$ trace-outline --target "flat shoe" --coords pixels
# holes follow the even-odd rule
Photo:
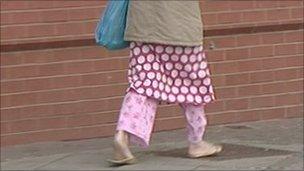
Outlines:
[[[204,153],[192,154],[188,154],[188,157],[191,158],[198,158],[205,157],[209,156],[214,155],[222,151],[222,147],[220,146],[218,146],[214,148],[213,152],[209,153],[203,152]]]
[[[137,161],[135,157],[131,157],[127,158],[119,160],[109,159],[107,160],[110,164],[118,166],[121,165],[128,165],[135,164]]]

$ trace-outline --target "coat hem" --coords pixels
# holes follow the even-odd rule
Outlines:
[[[178,41],[162,40],[147,38],[143,38],[128,36],[127,35],[124,39],[124,40],[129,41],[136,41],[148,43],[155,43],[167,45],[171,45],[184,46],[199,46],[203,45],[203,41],[196,42],[192,41],[191,42],[183,41]]]

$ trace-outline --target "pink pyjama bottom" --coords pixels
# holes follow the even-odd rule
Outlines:
[[[158,102],[158,100],[139,94],[133,90],[129,90],[124,98],[122,106],[120,112],[117,126],[117,130],[122,130],[128,132],[130,135],[130,141],[142,147],[148,147],[153,128],[156,113]],[[194,105],[190,103],[178,103],[183,109],[184,114],[187,121],[187,127],[188,141],[191,143],[196,143],[202,140],[207,122],[207,120],[204,111],[204,104]]]

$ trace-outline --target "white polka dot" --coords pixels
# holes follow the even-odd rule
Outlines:
[[[194,99],[193,95],[189,94],[187,95],[187,99],[189,102],[193,102],[194,100]]]
[[[176,80],[175,78],[174,85],[179,87],[180,85],[181,87],[182,81],[180,78],[177,78]]]
[[[202,61],[200,65],[201,70],[202,69],[205,69],[207,67],[207,63],[204,61]]]
[[[142,70],[142,66],[141,65],[137,65],[136,68],[138,72]]]
[[[167,52],[165,53],[172,54],[174,50],[172,46],[168,46],[169,47],[166,47],[165,51]]]
[[[186,55],[182,55],[181,57],[181,61],[182,63],[186,63],[188,60],[188,56]]]
[[[187,78],[183,80],[183,84],[186,86],[190,86],[191,84],[191,80]]]
[[[150,63],[146,63],[145,65],[144,63],[144,68],[147,72],[148,71],[151,69],[151,64]]]
[[[141,80],[144,80],[146,76],[146,73],[145,72],[141,72],[139,75]]]
[[[184,78],[188,76],[188,73],[184,71],[181,71],[180,74],[181,77]]]
[[[191,55],[190,58],[190,62],[193,62],[191,63],[195,62],[197,57],[195,56],[197,55]]]
[[[194,72],[192,72],[189,77],[192,79],[197,79],[197,74]]]
[[[185,96],[183,95],[179,95],[178,94],[177,99],[179,102],[184,102],[185,100]]]
[[[155,79],[152,84],[153,88],[157,88],[158,87],[158,83]]]
[[[172,86],[173,84],[173,79],[169,77],[168,76],[167,81],[168,85]]]
[[[157,54],[158,53],[162,53],[164,50],[165,49],[161,46],[157,46],[156,49]]]
[[[153,94],[153,90],[150,88],[149,87],[146,91],[146,93],[149,97],[150,96]]]
[[[199,89],[199,92],[202,94],[206,94],[207,92],[207,88],[205,86],[201,86]]]
[[[189,89],[187,87],[183,86],[181,88],[181,92],[185,94],[189,92]]]
[[[197,103],[201,103],[202,101],[202,97],[198,95],[195,96],[195,100]]]
[[[132,80],[132,77],[127,77],[128,82],[135,82]],[[135,86],[131,83],[130,87],[131,86]]]
[[[188,47],[185,48],[185,53],[188,54],[192,53],[192,48]]]
[[[139,80],[135,82],[134,86],[137,87],[141,86],[142,85],[142,81],[139,81]]]
[[[190,72],[192,70],[192,66],[190,64],[186,64],[188,65],[184,66],[184,70],[188,72]]]
[[[213,86],[211,84],[209,87],[209,91],[210,93],[214,93]]]
[[[148,53],[149,51],[149,47],[147,45],[143,45],[145,46],[142,46],[142,52],[144,53]]]
[[[198,54],[198,61],[202,61],[203,57],[202,59],[202,54]]]
[[[135,56],[139,55],[140,53],[140,49],[141,48],[138,47],[134,48],[133,52]]]
[[[197,71],[199,68],[199,64],[197,63],[196,62],[193,66],[193,71]]]
[[[175,49],[175,53],[179,55],[183,53],[183,51],[182,47],[176,47]]]
[[[169,62],[165,64],[166,69],[168,70],[172,70],[173,68],[173,64]]]
[[[136,75],[133,75],[133,80],[138,80],[140,78]]]
[[[212,98],[215,99],[214,93],[213,95],[212,93]]]
[[[204,96],[204,101],[207,103],[211,101],[211,97],[209,95],[205,95],[207,96]]]
[[[155,77],[155,73],[153,72],[149,72],[147,75],[149,79],[154,79]]]
[[[193,86],[190,87],[190,91],[192,94],[196,94],[198,91],[197,87]]]
[[[203,81],[204,85],[210,85],[211,81],[211,79],[209,78],[205,78]]]
[[[138,63],[141,64],[145,62],[145,57],[144,56],[140,56],[139,58],[138,56]]]
[[[203,51],[203,46],[199,46],[199,51]]]
[[[154,55],[150,54],[147,56],[147,61],[152,62],[154,59]]]
[[[144,86],[150,86],[151,84],[151,80],[147,79],[144,81]]]
[[[161,97],[163,100],[167,100],[168,97],[166,93],[164,92],[162,92]]]
[[[181,70],[183,66],[181,63],[177,63],[176,62],[175,67],[177,70]]]
[[[203,56],[201,57],[206,58],[206,54],[203,50],[202,55]]]
[[[164,89],[164,85],[161,81],[159,84],[159,89],[162,90]]]
[[[201,47],[195,47],[193,51],[196,55],[199,51],[201,49],[199,48]]]
[[[136,63],[136,59],[134,58],[132,58],[130,64],[132,66],[134,66]]]
[[[175,68],[174,70],[172,70],[171,74],[172,78],[176,78],[178,76],[178,72]]]
[[[165,88],[165,90],[168,94],[171,90],[170,86],[166,85]]]
[[[130,48],[134,48],[135,46],[135,42],[131,42],[130,44]]]
[[[161,57],[162,60],[164,61],[168,61],[169,59],[169,55],[167,54],[163,54]]]
[[[161,75],[162,74],[158,73],[157,72],[156,79],[160,81],[161,79]]]
[[[197,86],[201,85],[201,80],[195,80],[194,83],[195,86]]]
[[[140,87],[140,88],[137,89],[137,90],[140,94],[144,93],[144,89]]]
[[[172,91],[174,94],[178,94],[179,93],[179,89],[178,88],[174,86],[172,89]]]
[[[170,94],[169,95],[169,101],[174,102],[176,99],[174,95]]]
[[[206,72],[204,70],[200,70],[198,73],[198,75],[200,78],[204,78],[206,76]]]
[[[132,72],[130,69],[129,72],[130,70],[132,75],[134,75],[136,72],[136,68],[132,68]]]
[[[158,99],[160,96],[160,92],[156,90],[155,92],[154,90],[154,97]]]
[[[167,81],[167,76],[165,75],[162,76],[162,80],[165,84]]]
[[[160,65],[160,70],[161,72],[165,72],[165,70],[164,65]]]
[[[154,62],[153,65],[153,69],[155,70],[159,70],[159,68],[160,68],[158,63],[156,62]]]
[[[206,71],[207,76],[208,75],[210,75],[210,72],[208,68]]]
[[[176,62],[177,60],[178,62],[179,58],[177,55],[173,55],[172,54],[171,59]]]

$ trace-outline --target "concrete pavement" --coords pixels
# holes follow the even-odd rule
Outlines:
[[[36,143],[32,144],[1,148],[1,169],[4,170],[303,170],[303,118],[295,118],[293,119],[273,120],[233,124],[214,126],[209,126],[206,133],[205,140],[212,142],[221,143],[224,147],[223,152],[216,156],[199,159],[190,159],[185,157],[187,144],[185,134],[185,130],[178,130],[153,134],[151,147],[143,150],[136,147],[131,147],[135,154],[139,158],[139,163],[134,165],[118,167],[110,167],[106,161],[107,158],[111,157],[112,149],[112,138],[100,138],[75,141],[53,142]]]

